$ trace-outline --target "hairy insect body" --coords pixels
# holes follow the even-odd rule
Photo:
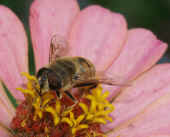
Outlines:
[[[113,79],[113,75],[109,76],[102,72],[96,72],[94,65],[87,59],[82,57],[64,57],[68,51],[69,44],[63,37],[56,35],[53,36],[51,40],[50,46],[49,59],[49,65],[46,67],[41,68],[37,73],[36,76],[38,80],[40,87],[40,91],[39,93],[40,95],[46,92],[54,90],[59,98],[61,98],[63,94],[64,93],[69,96],[72,100],[76,102],[76,100],[72,94],[70,93],[70,89],[75,88],[80,88],[80,92],[82,93],[87,91],[92,88],[96,87],[99,83],[104,84],[115,86],[116,85],[122,86],[122,82],[119,82],[119,77],[116,81],[115,75]]]
[[[55,72],[56,76],[56,77],[61,83],[61,87],[64,91],[76,86],[78,84],[82,81],[87,80],[93,79],[95,76],[95,69],[92,63],[86,59],[85,59],[81,57],[62,57],[64,58],[59,58],[53,63],[48,67]],[[50,78],[49,79],[50,81]]]
[[[84,85],[80,82],[89,81],[95,78],[95,68],[93,64],[88,60],[82,57],[59,57],[61,58],[57,58],[56,61],[53,62],[46,67],[40,69],[38,73],[37,72],[37,77],[39,80],[40,86],[42,90],[41,93],[48,91],[49,89],[54,90],[55,90],[58,96],[60,96],[62,92],[66,92],[70,89],[76,87],[80,87]]]

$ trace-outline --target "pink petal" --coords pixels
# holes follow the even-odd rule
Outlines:
[[[148,137],[170,137],[170,135],[163,135],[165,134],[158,135],[154,134],[156,135],[152,135]]]
[[[24,71],[25,73],[27,70],[28,61],[27,54],[27,40],[23,25],[13,12],[9,9],[3,6],[0,6],[0,63],[0,76],[5,83],[12,92],[16,98],[21,97],[23,97],[19,94],[21,93],[15,92],[15,88],[18,87],[21,82],[20,74],[19,73]]]
[[[37,67],[38,68],[39,68],[47,64],[48,64],[49,49],[50,41],[53,35],[58,34],[67,37],[68,35],[69,30],[73,21],[74,21],[75,17],[79,12],[79,8],[77,2],[74,0],[35,0],[32,4],[30,11],[30,23],[32,40],[34,48]]]
[[[107,72],[110,75],[114,78],[114,76],[115,76],[125,81],[131,80],[135,78],[136,76],[150,68],[153,65],[158,61],[165,51],[167,47],[167,44],[162,42],[156,38],[156,36],[151,32],[147,30],[143,29],[133,29],[128,31],[128,39],[125,45],[125,47],[118,58],[109,69]],[[113,87],[109,89],[109,91],[113,91],[111,97],[112,97],[117,94],[119,90],[118,91],[119,88],[117,87],[113,88]]]
[[[97,69],[101,71],[106,69],[113,61],[119,54],[127,35],[127,27],[126,22],[123,16],[119,14],[110,12],[110,11],[101,7],[97,6],[91,6],[81,11],[81,12],[74,23],[70,34],[70,38],[69,40],[71,48],[71,55],[76,56],[80,56],[85,57],[89,59],[95,64]]]
[[[18,71],[17,66],[14,57],[9,49],[10,48],[3,49],[3,47],[0,47],[0,75],[3,80],[7,86],[8,88],[16,99],[23,99],[23,94],[22,96],[21,92],[20,92],[15,89],[23,84],[23,81],[19,73],[19,69]]]
[[[168,86],[170,79],[170,64],[159,64],[161,65],[156,65],[154,68],[147,72],[132,83],[132,85],[124,90],[121,95],[117,97],[113,104],[114,104],[115,108],[116,108],[112,115],[114,119],[114,122],[107,125],[107,126],[104,127],[111,128],[115,127],[123,122],[124,122],[133,117],[137,114],[141,112],[146,107],[154,101],[156,100],[168,92],[170,91],[164,89]]]
[[[15,109],[8,97],[3,88],[0,82],[0,99],[2,103],[3,101],[4,106],[6,106],[8,110],[9,110],[12,115],[15,115]]]
[[[0,126],[0,133],[1,137],[11,137],[11,134],[8,132],[10,131],[8,131],[4,128]]]
[[[118,137],[116,136],[125,137],[146,137],[150,136],[154,134],[170,134],[170,116],[169,118],[170,110],[170,93],[168,92],[163,96],[161,97],[157,100],[149,105],[140,113],[135,117],[126,122],[121,125],[120,125],[113,129],[115,130],[107,137]],[[167,87],[162,90],[170,91],[170,86]]]
[[[14,111],[13,113],[12,110],[10,110],[8,106],[4,103],[4,102],[0,97],[0,109],[1,107],[0,112],[0,123],[8,127],[9,127],[10,123],[12,119],[15,115]]]
[[[19,71],[27,71],[28,62],[27,53],[27,37],[25,32],[24,27],[20,20],[19,19],[11,10],[6,7],[2,6],[0,6],[0,45],[3,46],[10,48],[14,57],[16,61],[16,63],[18,67]]]

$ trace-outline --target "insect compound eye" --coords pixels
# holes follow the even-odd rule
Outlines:
[[[44,82],[46,79],[46,77],[42,77],[41,80],[42,81]]]
[[[46,77],[43,76],[38,79],[40,87],[41,88],[43,88],[44,84],[46,80]]]

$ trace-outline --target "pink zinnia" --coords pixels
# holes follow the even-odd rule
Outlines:
[[[30,9],[30,23],[31,35],[35,56],[37,70],[44,65],[48,64],[49,46],[51,38],[54,34],[59,34],[68,40],[70,48],[69,56],[81,56],[89,59],[95,64],[97,71],[104,71],[110,76],[117,76],[123,79],[124,82],[128,81],[131,85],[127,87],[109,87],[104,84],[103,88],[110,91],[110,95],[109,99],[113,101],[115,108],[111,115],[113,117],[114,121],[102,127],[103,132],[107,132],[107,137],[170,137],[170,120],[169,116],[170,112],[170,88],[169,84],[170,78],[170,64],[155,64],[161,57],[167,48],[167,44],[157,39],[153,33],[146,29],[138,28],[128,30],[125,18],[121,15],[110,11],[99,6],[90,6],[80,11],[78,4],[76,0],[34,0]],[[3,6],[0,6],[0,73],[1,79],[7,86],[14,97],[18,100],[24,100],[23,94],[15,89],[24,83],[23,79],[20,75],[21,72],[28,72],[28,43],[24,27],[20,21],[11,10]],[[15,110],[1,86],[0,95],[1,108],[0,119],[0,133],[1,137],[9,137],[10,135],[5,127],[11,128],[9,126],[12,119],[15,115]]]

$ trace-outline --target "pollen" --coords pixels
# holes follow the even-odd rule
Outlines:
[[[65,96],[63,96],[62,99],[59,99],[54,91],[46,91],[45,93],[41,94],[40,90],[40,86],[36,77],[23,72],[22,75],[26,77],[27,81],[26,86],[18,88],[16,89],[24,94],[25,100],[17,107],[16,114],[11,123],[11,127],[15,134],[14,136],[21,137],[27,136],[30,137],[32,136],[37,137],[63,137],[61,136],[70,137],[106,137],[105,133],[101,130],[101,125],[106,124],[109,122],[112,122],[112,117],[108,116],[114,109],[114,107],[107,99],[109,92],[104,92],[100,85],[96,88],[87,93],[81,97],[77,97],[77,103],[73,105],[73,102],[69,103],[71,101]]]

